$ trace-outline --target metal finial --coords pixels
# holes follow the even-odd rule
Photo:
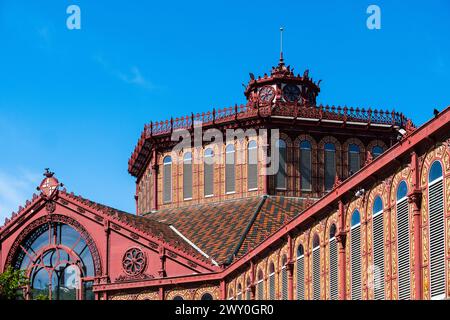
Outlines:
[[[282,61],[284,60],[283,57],[283,35],[284,27],[280,27],[280,64],[281,64],[285,63]]]

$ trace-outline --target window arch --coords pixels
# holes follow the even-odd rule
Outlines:
[[[262,270],[259,270],[258,274],[257,287],[257,299],[259,300],[263,300],[264,298],[264,276]]]
[[[287,259],[286,255],[283,255],[281,262],[282,262],[281,275],[281,296],[282,300],[288,300],[288,282],[287,263]]]
[[[225,163],[225,189],[226,193],[234,193],[235,191],[235,148],[233,144],[230,144],[226,146],[225,154],[226,152]]]
[[[355,210],[352,215],[351,220],[350,243],[351,247],[350,257],[351,263],[350,262],[351,272],[351,294],[352,300],[361,300],[362,296],[362,292],[361,259],[361,216],[358,210]]]
[[[214,300],[212,295],[209,293],[204,293],[201,298],[201,300]]]
[[[251,295],[251,289],[252,285],[250,277],[247,277],[246,286],[246,300],[251,300],[252,296]]]
[[[313,238],[312,262],[312,278],[313,290],[313,300],[320,300],[321,298],[321,272],[320,249],[320,239],[319,237],[316,233]]]
[[[234,293],[232,288],[229,289],[228,298],[229,300],[233,300],[234,298]]]
[[[172,159],[170,156],[166,156],[163,160],[163,178],[164,182],[163,191],[163,202],[166,203],[170,203],[172,200]]]
[[[330,299],[333,300],[338,300],[338,293],[339,295],[338,286],[338,273],[339,275],[338,266],[338,250],[336,238],[336,233],[337,229],[335,224],[333,223],[330,228],[329,241],[329,277],[330,277],[329,281],[329,285]]]
[[[401,181],[397,189],[396,215],[397,221],[397,252],[398,288],[398,300],[405,300],[410,299],[411,295],[410,263],[410,231],[409,210],[407,196],[408,189],[405,181]]]
[[[383,147],[377,145],[372,147],[372,156],[374,159],[381,155],[384,152]]]
[[[20,243],[19,250],[16,254],[13,264],[13,268],[25,270],[29,277],[32,297],[43,295],[52,300],[74,300],[79,299],[90,300],[94,300],[94,295],[92,291],[93,282],[91,280],[96,274],[93,256],[88,244],[91,239],[85,239],[84,235],[73,227],[67,224],[60,222],[54,222],[52,223],[45,223],[41,225],[33,231]]]
[[[442,166],[439,161],[435,161],[432,165],[429,173],[428,182],[428,204],[429,226],[430,272],[430,293],[431,299],[444,299],[446,294],[445,249],[445,231],[444,208],[444,196],[443,173]]]
[[[287,187],[287,149],[286,142],[281,139],[277,141],[276,146],[278,150],[279,158],[279,165],[278,170],[276,176],[276,188],[279,189],[286,189]]]
[[[325,169],[324,177],[325,191],[330,191],[333,187],[336,175],[336,148],[334,144],[332,143],[327,143],[324,147],[324,167],[325,165],[324,171]]]
[[[204,155],[204,195],[205,197],[209,197],[214,195],[214,154],[213,149],[209,148],[205,150]]]
[[[258,186],[258,155],[257,142],[253,140],[251,140],[248,144],[248,150],[247,178],[248,190],[250,191],[257,190]]]
[[[269,279],[268,277],[269,283],[269,300],[275,300],[276,296],[275,287],[275,268],[273,263],[270,263],[269,268]]]
[[[349,146],[348,155],[348,163],[349,177],[358,171],[359,171],[360,167],[360,148],[358,145],[354,144],[350,144]]]
[[[192,153],[187,151],[184,155],[183,160],[183,196],[184,200],[188,200],[192,199]]]
[[[300,172],[301,178],[300,185],[302,191],[312,191],[312,150],[311,143],[307,140],[303,140],[305,141],[300,142]]]
[[[174,297],[173,300],[175,300],[179,301],[184,300],[183,297],[182,297],[178,295]]]
[[[374,201],[372,212],[372,235],[373,267],[372,273],[373,275],[373,282],[374,300],[385,300],[385,264],[384,260],[385,256],[384,239],[384,227],[383,204],[381,197],[377,196]]]
[[[299,245],[297,249],[296,266],[297,284],[296,288],[297,294],[297,300],[304,300],[305,298],[305,285],[304,254],[304,249],[302,245]]]

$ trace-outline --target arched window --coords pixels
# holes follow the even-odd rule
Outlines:
[[[287,166],[286,162],[287,158],[287,149],[286,142],[283,140],[278,140],[276,146],[278,148],[279,156],[279,168],[276,175],[276,188],[279,189],[286,189],[287,187]]]
[[[311,182],[312,174],[312,151],[311,144],[309,141],[305,140],[300,143],[300,159],[301,191],[311,191],[312,189],[312,180]]]
[[[257,299],[260,300],[264,300],[264,278],[263,273],[260,269],[258,273],[257,288]]]
[[[235,149],[234,145],[230,144],[226,146],[226,157],[225,162],[226,160],[225,171],[225,181],[226,193],[234,193],[235,191]]]
[[[312,257],[313,263],[312,267],[313,289],[313,300],[320,300],[321,298],[321,272],[320,249],[320,240],[319,236],[315,233],[313,240],[313,248]]]
[[[258,189],[258,155],[257,142],[253,140],[248,142],[248,154],[247,175],[248,189],[249,191],[253,191]]]
[[[205,150],[204,155],[204,196],[206,197],[210,197],[214,195],[214,154],[213,149],[209,148]]]
[[[234,295],[232,287],[231,289],[230,287],[229,292],[228,299],[230,300],[234,300]]]
[[[275,270],[274,265],[272,262],[269,266],[269,300],[275,300]]]
[[[13,264],[14,269],[20,269],[25,270],[30,275],[29,278],[32,296],[35,298],[39,295],[44,296],[51,300],[74,300],[78,299],[93,300],[94,296],[92,289],[92,280],[95,275],[94,266],[94,260],[88,245],[88,239],[85,239],[82,234],[69,225],[57,222],[59,223],[46,223],[40,226],[31,233],[20,245]],[[84,295],[80,297],[80,285]]]
[[[281,296],[282,300],[288,300],[288,283],[287,264],[287,257],[284,255],[282,258],[281,278]]]
[[[439,161],[435,161],[432,165],[429,174],[428,192],[429,222],[429,235],[430,257],[430,291],[431,299],[444,299],[446,294],[445,251],[445,231],[444,208],[444,200],[443,177],[442,165]]]
[[[296,288],[297,294],[297,300],[304,300],[305,298],[305,282],[304,261],[304,249],[302,245],[299,245],[297,249],[296,266],[297,284]]]
[[[214,300],[212,295],[209,293],[204,293],[201,298],[201,300]]]
[[[354,144],[350,144],[349,147],[348,153],[349,177],[358,171],[359,171],[360,167],[360,149],[358,145]]]
[[[382,147],[380,146],[374,146],[372,149],[372,156],[374,159],[381,155],[384,151]]]
[[[327,191],[331,190],[333,187],[336,175],[336,150],[335,145],[331,143],[327,143],[324,148],[324,152],[325,178],[324,176],[325,190]]]
[[[174,297],[173,300],[179,300],[177,301],[185,300],[180,296],[178,295]]]
[[[250,277],[247,277],[246,286],[246,300],[251,300],[252,296],[251,298],[251,285],[252,285]]]
[[[170,156],[166,156],[163,161],[163,178],[164,182],[163,189],[163,202],[166,203],[170,203],[172,200],[172,159]]]
[[[407,193],[408,191],[406,181],[401,181],[398,187],[397,192],[396,212],[397,216],[397,240],[398,260],[397,264],[398,272],[398,300],[409,300],[411,295],[410,264],[410,232],[409,211],[407,197]]]
[[[350,244],[351,254],[350,252],[351,264],[351,294],[352,300],[361,300],[362,294],[361,258],[361,217],[359,211],[355,210],[352,215],[351,220],[351,230],[350,234],[351,240]]]
[[[239,283],[237,287],[237,300],[242,300],[242,285]]]
[[[332,224],[330,228],[329,241],[329,271],[330,275],[329,284],[330,300],[338,300],[338,273],[339,275],[338,268],[338,250],[336,238],[336,225]]]
[[[183,163],[183,194],[184,200],[188,200],[192,199],[192,153],[188,152],[184,154]]]
[[[373,276],[373,280],[374,300],[385,300],[385,268],[384,257],[385,259],[384,238],[383,203],[381,197],[377,196],[374,201],[372,212],[373,246],[372,244],[373,252],[373,268],[372,272]]]

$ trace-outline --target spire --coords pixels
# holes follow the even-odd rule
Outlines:
[[[279,65],[282,66],[284,65],[283,52],[283,34],[284,28],[282,27],[280,27],[280,56]]]

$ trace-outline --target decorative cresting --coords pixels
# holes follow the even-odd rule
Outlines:
[[[78,231],[86,243],[91,253],[93,260],[95,276],[102,276],[101,261],[100,256],[96,245],[94,241],[90,235],[81,224],[72,218],[61,215],[53,214],[51,215],[47,215],[35,220],[26,226],[19,235],[14,242],[9,252],[5,263],[5,267],[12,265],[19,251],[21,245],[28,235],[33,232],[38,228],[45,224],[52,223],[60,223],[68,225]]]
[[[124,255],[122,261],[122,267],[125,273],[131,276],[135,276],[141,274],[145,270],[147,263],[147,258],[144,252],[140,248],[134,247],[127,250]]]
[[[445,260],[448,262],[446,267],[447,281],[447,293],[450,293],[450,277],[447,275],[450,270],[450,216],[449,218],[450,210],[450,147],[446,144],[440,144],[442,145],[433,146],[426,155],[422,164],[421,171],[421,178],[422,200],[421,204],[422,250],[422,264],[423,286],[423,299],[430,299],[430,284],[429,241],[429,211],[428,194],[429,172],[434,161],[440,161],[442,164],[443,173],[446,184],[444,187],[444,191],[447,195],[444,199],[444,211],[446,230],[443,231],[447,233],[446,253]]]

